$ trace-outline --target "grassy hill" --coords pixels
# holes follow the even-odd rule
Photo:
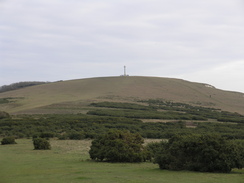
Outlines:
[[[103,101],[119,101],[134,102],[141,99],[162,99],[168,101],[179,102],[208,107],[219,108],[223,110],[244,114],[244,94],[242,93],[219,90],[206,84],[196,83],[178,79],[153,77],[131,77],[106,77],[83,79],[57,82],[34,86],[8,92],[0,93],[0,110],[12,113],[35,113],[66,112],[70,110],[84,110],[90,102]]]

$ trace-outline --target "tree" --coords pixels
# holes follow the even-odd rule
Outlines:
[[[232,168],[242,168],[243,164],[243,156],[241,156],[241,147],[236,144],[230,142],[218,135],[195,135],[191,134],[189,135],[181,135],[172,137],[168,142],[162,144],[160,150],[156,155],[155,159],[155,163],[158,163],[161,169],[180,170],[187,170],[207,172],[230,172]]]
[[[144,160],[145,160],[146,154],[142,145],[144,141],[142,137],[138,134],[134,134],[127,131],[113,130],[99,137],[92,141],[91,149],[90,149],[89,153],[92,160],[102,161],[115,162],[140,162]]]
[[[51,146],[48,140],[44,138],[34,138],[33,141],[34,149],[37,150],[50,150],[51,148]]]

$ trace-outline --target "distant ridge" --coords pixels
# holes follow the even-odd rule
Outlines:
[[[231,92],[217,89],[208,84],[191,82],[180,79],[153,77],[128,76],[126,77],[103,77],[73,80],[56,82],[43,84],[6,92],[0,94],[0,99],[9,98],[9,102],[0,104],[0,110],[12,113],[30,113],[34,110],[48,108],[55,105],[57,106],[66,103],[66,109],[79,105],[79,107],[85,106],[92,101],[110,100],[133,102],[143,99],[160,99],[168,101],[180,102],[209,107],[213,107],[232,112],[237,112],[244,115],[244,94],[239,92]]]
[[[27,81],[23,82],[13,83],[9,85],[6,85],[0,86],[0,93],[1,93],[5,92],[19,89],[23,88],[37,85],[49,83],[47,82],[31,81]]]

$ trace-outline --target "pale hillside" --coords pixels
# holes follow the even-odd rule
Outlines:
[[[0,104],[0,110],[12,113],[31,110],[37,108],[67,102],[70,104],[77,102],[86,102],[100,100],[118,100],[135,101],[139,99],[163,99],[169,101],[190,103],[193,104],[211,107],[220,108],[227,111],[236,112],[244,114],[244,94],[242,93],[225,91],[217,89],[206,84],[196,83],[186,81],[178,79],[151,77],[135,77],[131,76],[129,77],[107,77],[83,79],[58,82],[29,87],[13,91],[2,93],[0,93],[0,99],[12,97],[11,103]]]

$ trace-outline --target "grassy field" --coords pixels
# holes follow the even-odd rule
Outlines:
[[[234,170],[231,174],[213,173],[202,173],[183,171],[170,171],[160,170],[157,165],[148,162],[144,163],[128,164],[130,163],[101,163],[89,161],[89,156],[88,152],[91,142],[90,140],[75,141],[67,140],[61,141],[55,140],[51,140],[52,150],[33,150],[32,140],[28,139],[18,139],[16,145],[0,145],[0,183],[42,183],[47,182],[56,183],[74,183],[78,182],[95,183],[107,183],[112,182],[125,183],[160,183],[173,183],[177,182],[186,183],[230,183],[244,183],[244,170]]]

